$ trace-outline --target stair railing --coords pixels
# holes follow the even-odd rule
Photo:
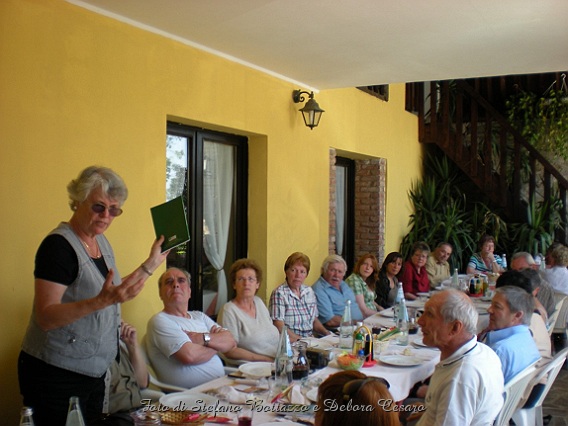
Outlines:
[[[407,84],[407,110],[418,113],[419,123],[419,140],[424,143],[436,143],[494,204],[501,207],[512,221],[523,221],[527,203],[549,200],[553,197],[560,200],[561,206],[560,213],[563,220],[563,228],[558,236],[562,241],[566,241],[567,233],[567,200],[568,180],[505,119],[503,115],[480,94],[478,90],[463,80],[453,80],[437,82],[415,83]]]

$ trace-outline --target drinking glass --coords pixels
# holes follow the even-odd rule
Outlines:
[[[252,400],[250,404],[246,404],[242,406],[242,410],[238,413],[237,417],[238,421],[238,426],[252,426],[252,422],[254,411],[254,405]],[[252,399],[253,398],[251,394],[250,399]]]
[[[375,360],[378,360],[380,355],[385,352],[388,347],[390,342],[376,339],[373,342],[373,356]]]

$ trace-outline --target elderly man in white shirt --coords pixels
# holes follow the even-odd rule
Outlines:
[[[165,308],[148,321],[146,340],[146,347],[150,361],[160,380],[172,384],[183,387],[190,388],[224,375],[224,366],[217,352],[224,353],[234,348],[236,343],[230,332],[220,326],[201,311],[188,311],[188,302],[191,296],[190,277],[186,271],[176,268],[170,268],[159,278],[159,293]]]
[[[418,320],[424,335],[423,340],[426,345],[439,348],[441,352],[441,360],[432,376],[425,401],[426,410],[418,422],[418,426],[443,426],[491,425],[503,406],[504,381],[499,358],[493,350],[476,340],[477,311],[470,299],[463,293],[453,289],[443,291],[432,296],[425,306],[423,315]]]

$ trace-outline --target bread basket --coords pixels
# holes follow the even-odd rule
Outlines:
[[[207,414],[203,414],[197,413],[193,411],[187,410],[183,411],[175,410],[168,410],[160,413],[161,419],[163,425],[169,425],[188,426],[203,425],[207,417]]]

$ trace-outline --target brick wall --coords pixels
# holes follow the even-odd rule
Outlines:
[[[385,209],[386,169],[386,160],[382,159],[374,159],[372,160],[356,160],[355,195],[355,207],[354,211],[355,221],[355,256],[357,259],[362,255],[368,253],[374,253],[381,264],[384,254]]]

